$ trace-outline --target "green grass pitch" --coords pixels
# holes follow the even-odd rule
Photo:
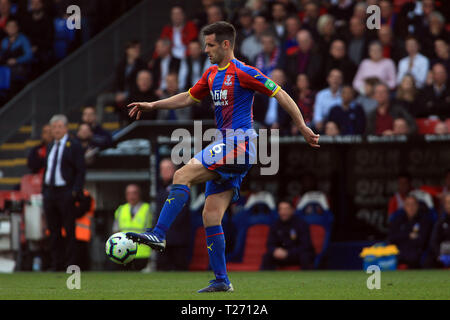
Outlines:
[[[206,299],[221,300],[268,300],[337,299],[439,299],[450,300],[450,270],[436,270],[432,271],[389,271],[381,272],[381,289],[367,289],[367,280],[370,275],[362,271],[307,271],[293,272],[289,271],[267,272],[230,272],[230,278],[236,291],[231,293],[197,294],[197,290],[207,285],[212,276],[212,272],[157,272],[145,274],[132,272],[81,272],[81,289],[68,290],[66,283],[71,274],[61,273],[26,273],[0,274],[0,300],[35,299],[56,299],[60,300],[71,299],[94,299],[99,300],[108,299],[185,300]]]

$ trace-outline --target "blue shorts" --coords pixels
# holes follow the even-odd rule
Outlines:
[[[236,202],[240,196],[240,187],[243,179],[254,163],[256,163],[256,150],[253,139],[246,138],[242,138],[234,136],[221,139],[212,143],[193,157],[200,161],[204,167],[219,174],[220,178],[206,182],[205,198],[212,194],[220,193],[233,188],[233,197],[231,203]]]

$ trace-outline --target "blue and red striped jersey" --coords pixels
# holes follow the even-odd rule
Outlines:
[[[215,118],[217,127],[224,136],[227,129],[241,129],[245,131],[253,128],[253,101],[255,91],[259,92],[268,96],[272,97],[279,91],[280,87],[258,69],[247,65],[236,59],[232,59],[227,66],[220,68],[215,64],[206,70],[202,77],[193,87],[189,89],[189,93],[192,99],[198,102],[210,92],[215,108]]]

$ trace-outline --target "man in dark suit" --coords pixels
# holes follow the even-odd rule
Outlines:
[[[311,87],[316,90],[322,88],[325,84],[322,67],[322,59],[320,53],[315,50],[313,38],[308,30],[304,29],[298,32],[296,37],[298,45],[298,48],[296,52],[281,59],[282,63],[283,69],[287,74],[290,83],[296,83],[296,78],[299,73],[303,73],[307,74],[311,84]]]
[[[68,135],[68,124],[67,117],[63,115],[56,115],[51,118],[50,123],[52,134],[54,141],[49,146],[47,155],[43,186],[44,206],[48,229],[50,232],[51,270],[56,271],[62,270],[69,265],[75,264],[76,255],[75,218],[74,202],[81,194],[83,189],[85,174],[85,165],[83,152],[80,144]],[[66,234],[65,244],[62,240],[61,228],[64,227]]]

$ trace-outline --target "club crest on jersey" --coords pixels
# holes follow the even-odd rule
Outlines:
[[[227,86],[229,86],[233,85],[232,79],[233,77],[233,75],[227,75],[226,77],[226,81],[223,83]]]

